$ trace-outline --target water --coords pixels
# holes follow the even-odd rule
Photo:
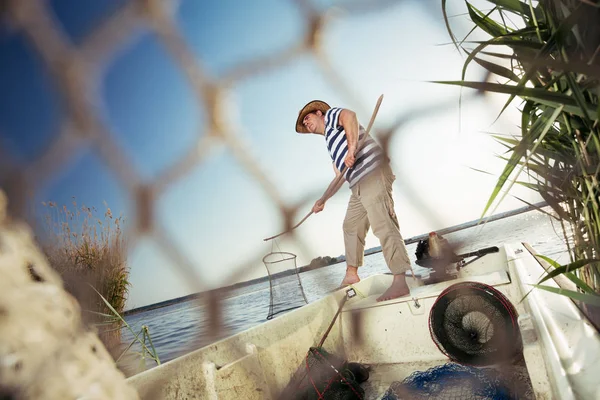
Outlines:
[[[539,253],[547,256],[562,264],[568,261],[568,253],[559,224],[540,212],[535,211],[488,223],[483,229],[475,227],[444,235],[452,243],[461,243],[459,254],[492,246],[500,246],[505,242],[528,242]],[[203,304],[198,301],[190,301],[143,312],[126,317],[127,322],[138,332],[142,325],[147,325],[158,355],[163,363],[211,343],[208,330],[208,315]],[[265,322],[269,309],[270,292],[268,281],[239,289],[222,301],[223,309],[222,323],[225,329],[217,337],[223,338]],[[307,301],[312,302],[321,298],[340,284],[345,272],[345,263],[339,263],[320,269],[300,274]],[[381,253],[365,256],[364,266],[359,269],[359,274],[363,279],[374,274],[389,273],[388,269]],[[411,260],[415,261],[416,243],[407,246]],[[122,337],[124,342],[131,342],[132,334],[124,328]],[[419,267],[413,263],[414,269],[417,274]],[[295,299],[283,298],[292,303]],[[148,368],[153,365],[147,362]]]

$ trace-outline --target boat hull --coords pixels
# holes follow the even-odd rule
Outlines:
[[[449,286],[462,281],[477,281],[492,286],[506,296],[517,310],[522,341],[520,363],[514,366],[529,387],[533,399],[600,399],[600,390],[596,380],[600,358],[600,336],[575,305],[566,297],[539,290],[532,291],[522,302],[524,296],[544,272],[532,249],[524,243],[512,243],[501,246],[499,252],[486,255],[460,270],[457,279],[426,285],[417,278],[407,278],[411,291],[411,296],[384,302],[374,300],[391,284],[392,276],[384,274],[370,277],[354,285],[357,295],[347,300],[324,344],[324,349],[348,360],[372,365],[371,375],[364,385],[368,399],[380,399],[392,382],[400,381],[415,371],[421,371],[450,361],[435,344],[429,332],[429,312],[440,293]],[[278,399],[294,374],[303,363],[309,348],[317,345],[329,326],[346,294],[346,289],[341,289],[315,302],[129,378],[128,382],[135,387],[143,399],[154,395],[166,399]]]

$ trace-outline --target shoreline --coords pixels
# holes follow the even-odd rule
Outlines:
[[[262,277],[230,285],[207,291],[188,295],[128,310],[123,312],[124,317],[184,302],[191,300],[196,300],[213,293],[220,293],[225,294],[234,290],[269,281],[269,275]],[[490,216],[485,223],[487,223],[521,214],[528,212],[537,210],[548,205],[545,201],[515,209]],[[483,222],[480,218],[470,221],[434,231],[442,235],[470,228],[478,225]],[[340,255],[335,263],[327,265],[315,267],[311,267],[307,265],[297,268],[299,274],[301,273],[331,266],[345,261],[344,257]],[[404,240],[406,245],[415,243],[428,237],[428,232]],[[378,246],[365,250],[365,256],[371,255],[381,252],[381,246]],[[273,275],[274,277],[278,277],[295,274],[293,270]]]

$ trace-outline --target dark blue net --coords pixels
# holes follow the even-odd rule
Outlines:
[[[493,400],[516,399],[512,396],[507,383],[496,370],[489,368],[484,369],[471,367],[453,363],[449,363],[431,368],[424,372],[416,371],[401,382],[393,382],[381,400],[420,399],[458,399],[462,400],[479,399]]]

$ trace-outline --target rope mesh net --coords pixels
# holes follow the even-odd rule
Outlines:
[[[296,264],[296,255],[292,253],[279,251],[277,252],[271,252],[262,259],[268,272],[270,289],[270,299],[267,320],[271,319],[276,315],[302,306],[308,303],[307,299],[304,292]]]

